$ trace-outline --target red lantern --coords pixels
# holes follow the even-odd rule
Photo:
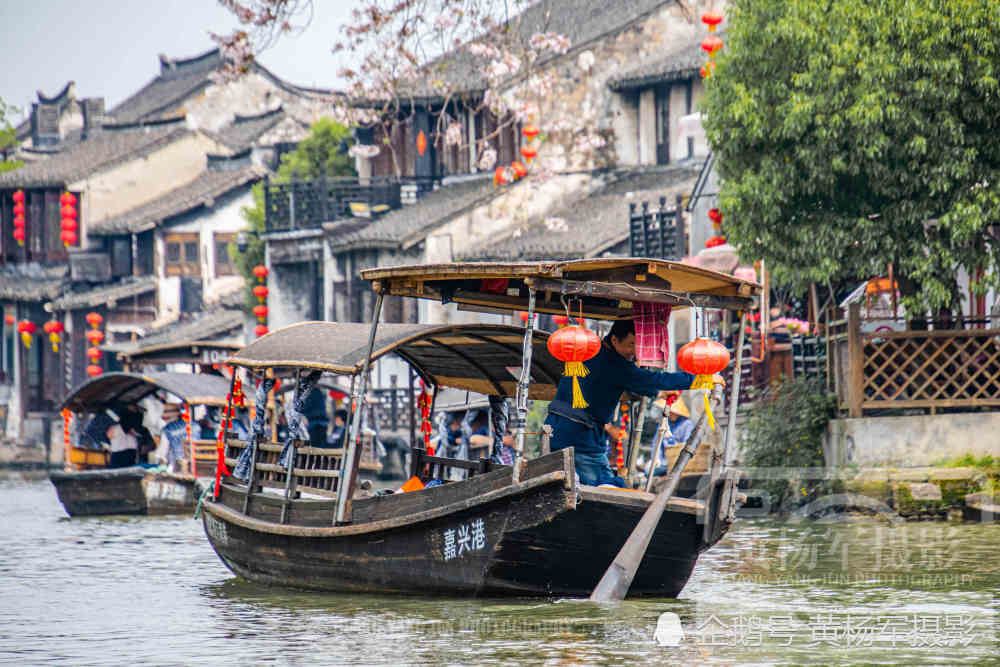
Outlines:
[[[701,42],[701,49],[707,52],[711,57],[723,47],[723,41],[717,36],[712,33]]]
[[[88,366],[86,370],[87,374],[91,376],[91,377],[95,377],[103,373],[103,369],[101,366],[94,364]]]
[[[13,222],[13,226],[17,229],[23,229],[25,226],[25,219],[23,215],[19,215],[14,217]]]
[[[529,164],[538,155],[537,151],[534,147],[530,146],[526,146],[521,149],[520,153],[525,160],[525,162]]]
[[[533,124],[529,124],[524,126],[522,130],[522,134],[530,140],[533,140],[539,133],[538,127]]]
[[[573,390],[573,408],[584,408],[588,406],[582,394],[578,378],[586,376],[589,372],[583,362],[590,359],[596,355],[600,349],[601,341],[595,333],[580,326],[572,325],[561,328],[550,336],[547,345],[548,350],[556,359],[565,362],[565,375],[572,378]]]
[[[103,355],[102,351],[96,347],[89,347],[86,352],[86,356],[95,364],[99,362]]]
[[[69,246],[77,244],[77,235],[75,231],[69,230],[65,230],[61,232],[60,237],[65,246]]]
[[[553,320],[557,326],[562,327],[568,324],[569,320],[569,317],[565,315],[558,315],[553,317]]]
[[[266,319],[269,311],[267,305],[259,304],[253,308],[253,313],[258,319],[262,321]]]
[[[426,150],[427,146],[427,139],[422,129],[418,134],[416,141],[416,145],[419,156],[423,156]]]
[[[527,311],[520,311],[519,313],[519,317],[523,323],[527,323],[529,319],[529,315]]]
[[[714,73],[715,65],[715,61],[710,61],[703,65],[700,69],[700,73],[703,78],[708,78]]]
[[[77,212],[75,208],[71,206],[63,206],[61,210],[61,215],[63,219],[76,219],[77,215]]]
[[[258,281],[263,282],[269,274],[269,271],[266,266],[262,265],[258,265],[253,268],[253,274],[257,277]]]
[[[527,175],[527,169],[525,165],[518,161],[515,161],[510,164],[516,178],[517,179],[521,179]]]
[[[95,312],[91,312],[86,315],[85,320],[90,324],[92,328],[96,329],[103,321],[103,317],[99,313]]]
[[[722,14],[711,10],[702,14],[701,21],[708,26],[709,32],[714,32],[718,24],[722,22],[723,18]]]
[[[720,372],[728,366],[730,359],[730,353],[724,346],[716,342],[703,338],[698,338],[682,347],[678,352],[677,363],[683,370],[691,374],[711,376]]]
[[[13,238],[17,241],[19,245],[24,245],[25,235],[24,227],[14,228],[13,234]]]
[[[19,189],[13,193],[12,197],[14,202],[17,203],[23,204],[25,198],[23,190]]]
[[[59,320],[49,320],[43,326],[43,331],[49,335],[49,337],[53,352],[58,352],[58,345],[60,341],[60,335],[64,330],[64,325]]]
[[[723,216],[718,208],[713,208],[708,211],[708,216],[711,221],[716,224],[721,224],[723,220]]]
[[[256,326],[254,330],[255,336],[260,337],[266,335],[269,331],[268,327],[262,324]]]
[[[19,202],[14,205],[13,209],[13,213],[15,217],[19,216],[23,217],[25,210],[23,203]]]
[[[494,186],[502,185],[507,183],[506,168],[501,166],[497,166],[495,170],[493,181]]]
[[[5,316],[4,320],[6,325],[11,326],[15,323],[15,318],[13,314],[7,313]]]
[[[258,285],[253,288],[253,293],[258,299],[262,304],[268,296],[269,291],[267,287],[263,285]]]
[[[76,220],[69,218],[64,218],[61,222],[61,227],[63,231],[76,231],[78,224]]]
[[[17,328],[21,336],[22,342],[27,349],[31,348],[33,337],[37,329],[36,325],[32,322],[27,320],[23,320],[18,323]]]
[[[100,344],[104,338],[104,333],[97,329],[93,329],[89,330],[85,333],[85,336],[92,345],[96,346]]]
[[[705,244],[705,248],[711,248],[723,245],[726,243],[726,238],[722,236],[713,236],[708,239]]]
[[[71,193],[67,191],[60,197],[60,204],[63,206],[75,206],[77,200],[75,196]]]

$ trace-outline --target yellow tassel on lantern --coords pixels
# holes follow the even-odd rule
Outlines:
[[[713,375],[696,375],[689,389],[692,390],[703,390],[707,391],[703,395],[706,418],[711,429],[716,431],[716,423],[710,406],[709,393],[714,387]]]
[[[32,334],[25,332],[21,332],[21,336],[23,344],[27,349],[31,349],[32,338]]]
[[[53,352],[58,352],[58,346],[60,339],[58,334],[53,332],[49,334],[49,338],[51,343]]]
[[[589,371],[583,362],[567,362],[565,366],[565,376],[572,377],[573,397],[572,407],[577,408],[585,408],[589,405],[584,398],[579,383],[579,378],[587,376]]]

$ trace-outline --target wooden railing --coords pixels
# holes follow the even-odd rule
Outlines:
[[[296,448],[292,488],[303,488],[311,493],[336,498],[343,449],[308,447],[300,444]],[[256,485],[273,488],[285,489],[287,484],[286,469],[278,461],[283,446],[275,443],[264,443],[259,446],[254,474]],[[228,444],[227,457],[227,466],[233,467],[246,443],[231,439]]]
[[[836,391],[842,408],[852,417],[862,417],[866,411],[890,409],[917,408],[929,409],[932,414],[939,408],[1000,407],[1000,328],[979,328],[977,323],[966,329],[947,329],[862,332],[859,303],[850,307],[846,321],[835,322],[830,332],[831,388]]]

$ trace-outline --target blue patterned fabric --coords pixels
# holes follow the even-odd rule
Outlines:
[[[165,425],[161,431],[161,437],[166,437],[168,443],[167,452],[167,466],[171,466],[176,461],[184,459],[184,442],[186,438],[186,423],[179,417]]]
[[[493,463],[501,465],[513,465],[516,458],[516,449],[503,444],[503,437],[506,432],[509,418],[509,406],[505,397],[490,394],[489,399],[489,410],[494,442],[491,457]]]
[[[279,464],[287,469],[291,467],[293,462],[293,442],[296,440],[309,441],[308,431],[305,425],[303,411],[305,403],[321,376],[321,371],[314,371],[301,380],[296,388],[294,399],[285,403],[285,412],[287,431],[285,442],[279,458]]]
[[[251,463],[258,441],[264,437],[266,426],[266,411],[267,397],[276,382],[273,378],[264,378],[258,385],[255,397],[255,416],[247,446],[243,448],[232,474],[236,478],[245,482],[249,480]]]

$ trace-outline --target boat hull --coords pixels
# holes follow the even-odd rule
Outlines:
[[[74,472],[51,472],[50,478],[65,509],[70,516],[135,515],[181,513],[192,511],[196,503],[193,477],[147,470],[140,467],[131,467],[111,470],[93,470]]]
[[[327,591],[489,596],[588,596],[654,497],[648,494],[581,487],[579,491],[564,473],[552,472],[518,485],[502,484],[460,499],[462,484],[489,485],[491,473],[476,481],[459,482],[390,499],[396,503],[408,502],[413,508],[424,497],[430,509],[395,518],[332,528],[332,503],[318,509],[312,527],[306,509],[292,509],[288,526],[277,522],[280,499],[273,495],[271,510],[259,507],[264,498],[254,497],[260,519],[240,513],[246,492],[226,484],[219,500],[202,505],[205,534],[222,561],[237,575],[260,583]],[[630,590],[630,596],[672,597],[680,593],[705,545],[698,501],[674,498],[658,526]],[[433,493],[443,494],[436,503]]]

